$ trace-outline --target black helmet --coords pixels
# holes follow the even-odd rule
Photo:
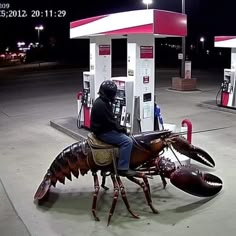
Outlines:
[[[116,95],[117,91],[117,86],[114,81],[110,80],[106,80],[105,82],[104,80],[100,86],[99,91],[98,93],[102,96],[105,96],[109,101],[114,102],[114,99]]]

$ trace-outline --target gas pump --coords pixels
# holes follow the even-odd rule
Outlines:
[[[236,77],[235,70],[233,69],[224,69],[224,79],[222,84],[221,85],[221,100],[220,105],[223,106],[227,107],[236,108],[236,100],[235,95],[236,97],[235,80],[235,75]]]
[[[113,110],[115,117],[121,126],[127,127],[126,128],[128,133],[132,133],[133,129],[133,105],[134,101],[133,92],[133,87],[134,83],[132,80],[128,80],[127,77],[113,77],[112,80],[116,83],[117,87],[117,95],[115,101],[113,105]]]
[[[89,129],[90,127],[90,118],[91,110],[93,102],[95,99],[96,98],[94,84],[94,75],[90,72],[83,72],[83,88],[80,105],[81,103],[81,105],[80,111],[78,118],[78,120],[79,120],[83,119],[83,125],[80,125],[79,128],[81,128],[81,127]]]

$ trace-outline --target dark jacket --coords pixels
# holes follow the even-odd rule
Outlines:
[[[91,112],[91,119],[90,128],[92,132],[96,135],[97,135],[108,132],[113,130],[124,133],[127,132],[125,128],[119,125],[114,116],[112,109],[112,105],[106,97],[100,96],[94,101]]]

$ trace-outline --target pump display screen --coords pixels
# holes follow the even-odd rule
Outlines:
[[[147,94],[143,94],[143,102],[146,102],[151,101],[151,93],[145,93]]]
[[[124,98],[125,96],[125,91],[123,90],[118,90],[116,96],[120,98]]]
[[[224,81],[228,83],[230,82],[230,76],[225,76]]]
[[[89,81],[84,81],[84,89],[89,89],[90,88],[90,84]]]
[[[124,117],[122,117],[122,112],[124,108],[125,104],[126,106],[125,90],[120,88],[118,88],[114,104],[113,105],[113,111],[115,119],[122,125],[121,122],[123,121]]]

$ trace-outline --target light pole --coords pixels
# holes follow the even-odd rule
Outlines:
[[[186,37],[184,37],[186,36],[182,37],[182,53],[183,57],[181,63],[181,78],[182,78],[186,77],[184,76],[185,72],[185,66],[186,50]],[[182,14],[185,14],[185,0],[182,0]]]
[[[143,0],[143,3],[147,5],[147,10],[150,3],[151,4],[152,4],[152,0]]]
[[[41,31],[45,28],[41,25],[38,26],[37,27],[36,25],[35,30],[37,30],[38,35],[38,39],[39,49],[41,52],[40,47],[40,31]],[[39,61],[39,68],[40,66],[40,59]],[[39,55],[39,60],[40,58],[40,53]]]
[[[41,24],[40,26],[36,26],[35,29],[36,31],[37,29],[38,37],[38,42],[40,42],[40,30],[41,32],[44,28]]]
[[[200,41],[202,44],[202,50],[204,50],[204,45],[205,39],[206,38],[202,37],[201,36]]]

